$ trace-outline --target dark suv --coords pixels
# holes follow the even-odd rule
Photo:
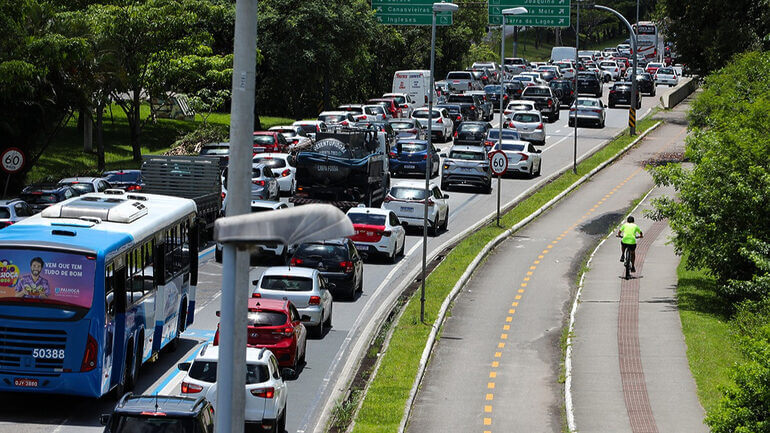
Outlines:
[[[329,281],[337,285],[332,291],[333,299],[343,298],[349,300],[355,300],[356,292],[363,292],[363,274],[364,270],[363,261],[352,241],[346,237],[342,239],[320,241],[301,244],[296,250],[290,262],[291,266],[315,268]]]
[[[578,94],[591,94],[599,98],[603,97],[602,96],[603,90],[603,86],[597,77],[593,72],[579,72],[577,78],[577,90]]]
[[[631,105],[632,86],[632,82],[616,82],[610,90],[608,100],[608,104],[609,108],[614,108],[617,104]],[[637,103],[637,109],[641,108],[641,95],[637,87],[636,101]]]
[[[173,433],[181,432],[188,433],[214,433],[214,411],[212,405],[202,396],[195,398],[175,396],[141,395],[133,395],[129,393],[123,396],[116,406],[111,414],[101,414],[100,421],[105,427],[104,433],[131,433],[140,432]]]
[[[37,213],[52,205],[73,197],[81,195],[78,191],[69,186],[54,184],[34,184],[24,188],[19,197],[31,206],[33,212]]]

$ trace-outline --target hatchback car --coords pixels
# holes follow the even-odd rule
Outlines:
[[[656,86],[653,78],[650,74],[646,73],[637,74],[636,81],[637,79],[637,85],[640,93],[645,93],[651,96],[656,96]]]
[[[577,79],[577,88],[578,94],[589,94],[593,95],[598,98],[602,97],[603,91],[603,85],[601,81],[597,78],[595,74],[591,72],[579,72]]]
[[[49,184],[34,184],[24,188],[19,197],[28,204],[35,214],[54,204],[76,196],[82,195],[79,191],[67,185]]]
[[[415,119],[410,119],[398,118],[389,120],[388,122],[396,134],[396,139],[419,139],[417,140],[425,139],[425,133]]]
[[[444,160],[442,166],[441,187],[444,191],[450,186],[457,185],[465,185],[479,187],[486,193],[491,193],[492,186],[491,185],[492,174],[486,149],[478,146],[453,146],[448,155]]]
[[[65,178],[59,181],[58,184],[72,187],[80,193],[80,195],[92,192],[101,192],[112,187],[104,178],[94,177],[71,177],[69,178]]]
[[[399,257],[403,255],[405,246],[405,230],[395,213],[387,209],[371,208],[360,206],[348,210],[347,215],[352,222],[355,234],[350,237],[359,252],[367,257],[377,254],[385,255],[390,263],[395,263]]]
[[[487,152],[491,151],[497,144],[499,140],[500,136],[500,130],[497,128],[493,128],[488,131],[484,140],[483,144]],[[502,134],[503,140],[521,140],[521,136],[518,131],[510,129],[503,129]]]
[[[11,225],[28,217],[33,215],[34,213],[31,207],[25,202],[19,199],[12,199],[8,200],[0,200],[0,229]]]
[[[621,69],[617,62],[613,60],[605,60],[600,62],[598,66],[604,71],[608,72],[613,80],[619,80],[622,76]]]
[[[425,183],[420,181],[397,181],[392,185],[382,205],[382,209],[387,209],[394,212],[402,224],[414,227],[423,227],[425,207]],[[441,191],[435,182],[430,182],[427,201],[428,211],[428,228],[430,236],[436,236],[440,230],[446,231],[448,227],[449,211],[449,196]]]
[[[385,111],[389,119],[408,117],[412,109],[406,104],[398,104],[398,98],[394,96],[384,96],[381,98],[372,98],[367,100],[367,104],[381,105]]]
[[[535,148],[533,144],[526,141],[516,140],[509,140],[503,139],[500,149],[506,156],[508,160],[508,165],[505,174],[522,173],[528,174],[531,177],[540,176],[542,160],[541,155],[542,151]]]
[[[671,87],[678,85],[679,81],[679,77],[673,67],[664,67],[657,70],[654,75],[654,80],[656,85],[667,85]]]
[[[334,289],[334,284],[328,282],[317,269],[292,266],[268,267],[258,280],[251,281],[254,285],[252,297],[268,299],[289,300],[296,307],[305,326],[309,326],[311,335],[315,338],[321,338],[325,328],[332,328],[333,300],[329,289]]]
[[[301,317],[298,311],[290,301],[284,300],[249,298],[247,302],[247,347],[265,348],[271,351],[277,359],[280,367],[291,368],[296,376],[306,357],[307,330],[301,321]],[[213,342],[214,347],[219,345],[220,328],[218,323]],[[220,318],[220,310],[215,313]]]
[[[385,93],[381,98],[393,98],[395,104],[401,111],[403,117],[409,117],[411,111],[415,108],[417,104],[408,93]]]
[[[112,188],[117,188],[129,192],[133,191],[138,192],[142,191],[144,187],[144,184],[142,179],[141,170],[117,170],[111,171],[104,172],[103,176]]]
[[[614,108],[617,104],[631,105],[632,83],[628,82],[619,82],[614,84],[609,93],[608,102],[609,108]],[[641,100],[641,95],[637,87],[636,103],[637,101],[637,109],[641,108],[642,101]]]
[[[439,173],[439,169],[440,161],[438,152],[432,144],[430,146],[426,140],[400,139],[396,143],[390,150],[389,158],[389,168],[393,176],[416,174],[424,176],[428,159],[431,163],[431,170],[430,177],[436,177]]]
[[[429,121],[432,126],[432,135],[436,136],[440,141],[445,142],[450,140],[453,132],[453,123],[447,110],[443,108],[436,109],[434,108],[430,114],[430,116],[426,107],[416,109],[412,113],[412,119],[416,120],[421,126],[425,130],[427,131]]]
[[[111,414],[104,414],[100,416],[100,423],[105,426],[104,433],[168,432],[201,433],[212,433],[214,429],[214,413],[213,404],[201,395],[196,398],[177,396],[147,395],[134,395],[127,392],[116,405]]]
[[[305,243],[298,246],[293,255],[290,262],[290,266],[298,266],[318,269],[327,280],[335,284],[332,294],[335,299],[342,298],[354,301],[356,293],[363,292],[363,261],[355,246],[351,240],[347,238],[329,240]]]
[[[576,104],[574,104],[570,107],[569,122],[568,121],[569,126],[574,126],[577,118],[577,124],[584,123],[589,123],[601,128],[605,127],[606,117],[606,109],[602,101],[597,98],[584,98],[582,97],[577,99]]]
[[[506,123],[507,127],[514,129],[518,131],[522,139],[532,142],[539,145],[544,145],[546,138],[546,128],[540,113],[535,111],[530,111],[526,112],[515,112],[512,114],[510,122]]]
[[[246,347],[245,415],[246,427],[256,427],[256,430],[285,432],[288,391],[275,356],[270,350]],[[181,395],[200,395],[209,401],[216,411],[216,403],[217,385],[216,380],[219,356],[219,347],[205,344],[191,363],[179,363],[178,368],[186,373],[181,385]],[[165,432],[166,430],[143,430],[139,429],[131,432],[160,431]],[[186,430],[167,430],[170,431],[188,431]]]
[[[517,111],[538,111],[536,105],[534,101],[526,100],[519,100],[510,102],[503,112],[505,116],[509,121],[512,114]]]
[[[279,192],[283,195],[292,195],[295,190],[295,180],[296,168],[291,164],[291,160],[288,153],[265,153],[254,156],[252,160],[252,164],[261,164],[270,168],[278,184]]]
[[[284,135],[276,131],[257,131],[253,133],[253,154],[272,152],[287,152],[289,144]]]
[[[487,122],[478,122],[475,121],[471,122],[464,122],[460,124],[454,136],[454,145],[462,145],[483,146],[485,137],[486,137],[487,133],[493,127]]]
[[[327,128],[334,125],[349,126],[353,124],[357,121],[356,117],[353,113],[345,111],[324,111],[319,114],[317,120],[323,122],[327,125]]]

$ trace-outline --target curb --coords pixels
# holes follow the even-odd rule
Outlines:
[[[659,121],[632,142],[609,159],[600,164],[530,215],[489,242],[475,258],[467,268],[444,301],[439,311],[437,319],[432,326],[432,329],[420,360],[418,373],[410,392],[399,429],[399,433],[404,433],[417,391],[423,379],[430,355],[435,344],[436,337],[440,328],[443,324],[446,314],[451,303],[470,278],[473,273],[488,253],[504,240],[540,215],[576,188],[623,155],[662,123]],[[553,174],[561,175],[565,170],[561,170]],[[571,164],[566,169],[570,169]]]
[[[575,423],[571,389],[571,383],[572,377],[571,373],[572,367],[571,357],[572,351],[572,345],[575,317],[581,293],[584,286],[584,279],[588,271],[582,273],[570,313],[566,345],[566,350],[564,363],[565,369],[565,401],[567,420],[567,425],[569,432],[576,432],[578,431]],[[586,267],[590,269],[590,265],[597,251],[614,233],[614,231],[603,238],[591,253],[586,263]],[[631,214],[643,204],[656,187],[652,187],[643,197],[640,201],[627,215]]]

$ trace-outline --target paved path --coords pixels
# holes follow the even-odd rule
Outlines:
[[[663,125],[623,158],[596,176],[544,215],[498,247],[457,298],[437,345],[416,400],[408,428],[408,432],[561,432],[565,423],[561,361],[561,339],[576,287],[576,276],[586,257],[609,231],[615,228],[634,201],[652,188],[652,179],[643,168],[644,164],[671,152],[682,152],[686,126],[672,123]],[[610,385],[618,385],[621,392],[610,396],[606,406],[579,408],[578,431],[631,432],[620,380],[611,384],[602,381],[602,375],[620,377],[617,350],[617,298],[602,316],[583,315],[584,322],[607,326],[603,335],[590,335],[611,342],[603,367],[586,366],[587,371],[599,373],[582,384],[575,383],[575,391],[601,394]],[[603,266],[597,261],[591,274],[612,281],[616,296],[620,292],[622,267],[615,256],[613,262]],[[642,329],[659,339],[674,340],[668,336],[673,333],[681,340],[679,328],[665,328],[664,322],[655,322],[655,330]],[[656,386],[672,379],[665,375],[647,380],[648,394],[669,392]],[[580,426],[582,418],[612,422],[607,428],[594,430]],[[649,399],[652,411],[656,416],[665,396]],[[675,308],[667,301],[658,305],[677,317]],[[640,345],[643,355],[648,347],[643,337]],[[647,272],[637,266],[639,276],[647,276]],[[658,320],[645,314],[643,320]],[[675,267],[676,263],[669,259],[668,267]],[[676,428],[672,431],[699,431]],[[615,307],[615,316],[608,311]]]

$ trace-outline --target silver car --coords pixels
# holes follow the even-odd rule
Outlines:
[[[279,197],[279,188],[277,180],[274,175],[272,169],[264,164],[252,164],[251,193],[251,200],[272,200],[277,201]],[[226,208],[229,196],[227,188],[228,174],[227,166],[222,173],[222,193],[223,199],[222,206],[223,212]]]
[[[491,185],[492,173],[487,153],[485,148],[481,146],[453,146],[450,150],[449,154],[444,160],[442,166],[441,185],[441,189],[445,190],[452,185],[466,185],[479,187],[486,193],[491,193]]]
[[[575,119],[577,118],[578,125],[581,123],[589,123],[601,128],[605,127],[606,115],[606,108],[600,98],[584,98],[582,97],[577,99],[576,103],[573,103],[569,110],[569,126],[575,126]]]
[[[533,144],[526,141],[516,140],[509,140],[503,139],[501,146],[501,150],[506,156],[508,160],[508,164],[506,174],[513,173],[523,173],[527,174],[531,177],[539,176],[541,171],[541,166],[542,160],[541,155],[542,151],[535,148]]]
[[[296,167],[290,164],[291,159],[289,153],[262,153],[254,156],[251,163],[263,164],[270,168],[278,184],[279,192],[284,195],[292,195],[295,191],[295,181]]]
[[[311,335],[316,338],[321,338],[325,327],[330,328],[332,324],[333,300],[329,289],[337,286],[326,281],[317,269],[291,266],[277,266],[267,268],[258,280],[253,281],[254,286],[251,297],[270,299],[289,300],[296,307],[302,319],[303,324],[311,327]]]
[[[522,139],[533,142],[535,144],[544,145],[546,138],[545,124],[539,111],[523,111],[521,112],[515,112],[511,115],[511,119],[507,126],[518,131]]]

